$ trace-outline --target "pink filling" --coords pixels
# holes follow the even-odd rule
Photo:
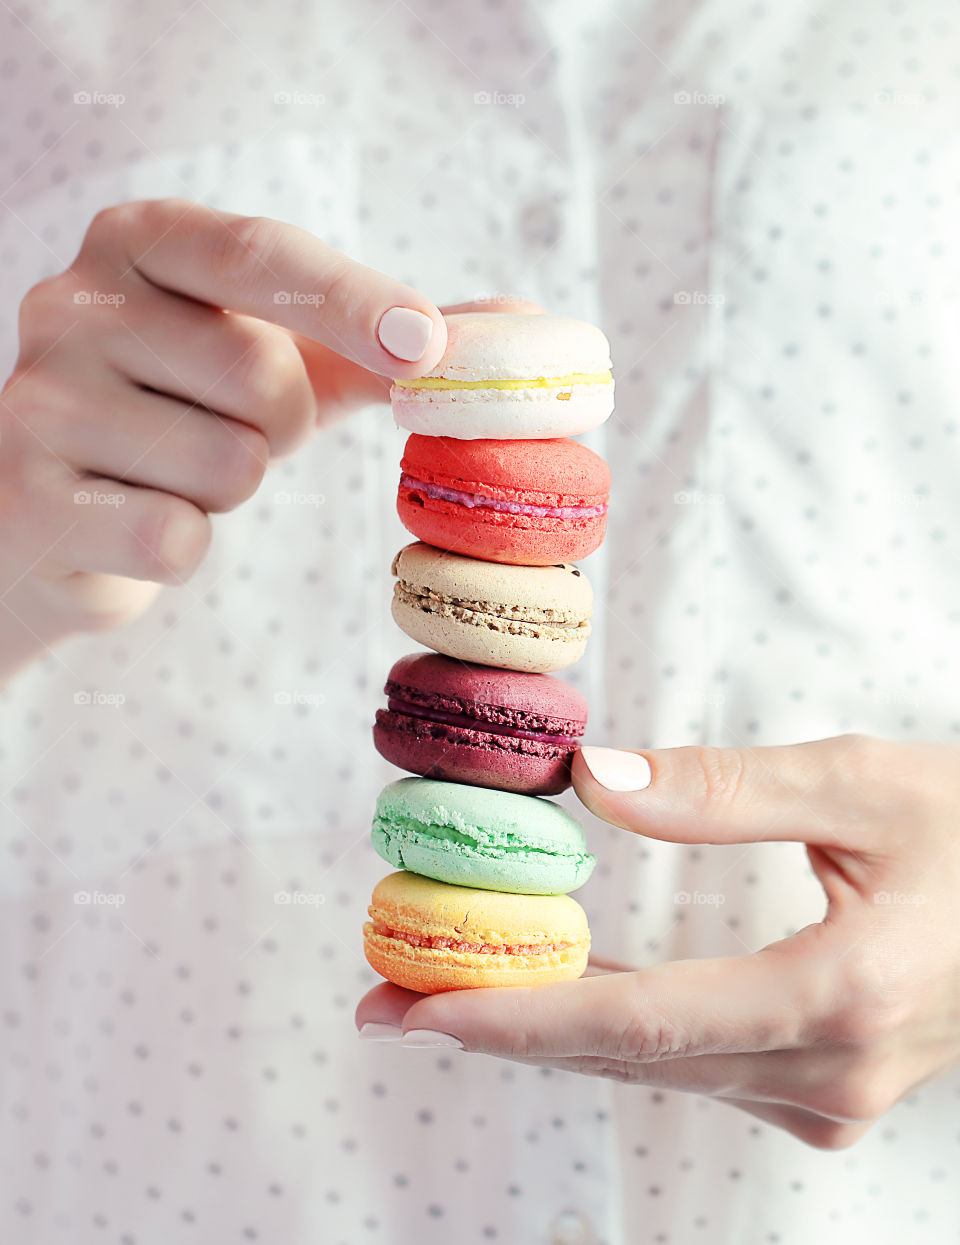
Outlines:
[[[568,942],[557,942],[537,944],[500,944],[472,943],[443,936],[433,935],[425,935],[393,929],[375,921],[374,927],[377,934],[399,940],[414,946],[450,950],[474,954],[533,955],[564,950],[574,945]]]
[[[424,494],[428,498],[447,501],[470,508],[487,508],[497,511],[534,517],[580,519],[598,517],[606,513],[608,507],[606,503],[593,506],[571,506],[559,507],[539,506],[516,502],[494,499],[421,481],[403,472],[400,483],[402,487],[406,487]]]
[[[428,709],[391,697],[388,700],[388,708],[392,711],[430,721],[465,729],[539,741],[573,748],[577,746],[576,739],[566,735],[524,730],[510,725],[490,723],[466,716],[439,710]]]

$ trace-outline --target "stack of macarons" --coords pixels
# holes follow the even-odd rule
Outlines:
[[[611,473],[600,457],[570,438],[602,423],[614,408],[609,345],[600,330],[584,322],[546,315],[477,313],[449,315],[447,352],[431,374],[393,384],[391,396],[396,423],[411,433],[404,450],[397,504],[400,519],[417,539],[394,558],[393,618],[407,635],[433,651],[405,656],[392,667],[386,685],[387,706],[377,713],[373,742],[386,759],[415,775],[389,784],[378,799],[371,837],[378,853],[398,869],[376,885],[364,931],[366,959],[381,975],[406,988],[429,993],[459,988],[540,983],[579,977],[586,965],[590,942],[586,915],[568,893],[586,882],[595,864],[579,822],[545,796],[559,794],[570,785],[570,762],[586,726],[587,704],[575,688],[552,676],[582,656],[590,630],[592,586],[574,563],[598,548],[605,530]]]

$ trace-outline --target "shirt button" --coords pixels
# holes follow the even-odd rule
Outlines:
[[[596,1245],[596,1236],[591,1224],[585,1217],[575,1210],[567,1210],[558,1215],[551,1225],[550,1238],[551,1245]]]

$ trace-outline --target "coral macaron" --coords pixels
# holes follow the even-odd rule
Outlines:
[[[585,558],[599,546],[605,533],[610,487],[610,471],[603,459],[586,447],[570,439],[509,441],[480,439],[468,441],[414,434],[408,439],[402,460],[397,509],[403,524],[419,539],[438,548],[494,562],[543,566]]]
[[[367,961],[381,976],[406,989],[426,993],[472,988],[535,985],[579,978],[586,967],[590,945],[589,925],[582,907],[570,897],[506,894],[450,885],[406,872],[389,874],[376,885],[369,908],[370,921],[364,925],[364,950]]]
[[[392,763],[415,774],[529,795],[554,795],[570,786],[570,764],[586,726],[587,702],[573,686],[551,676],[496,669],[428,652],[406,656],[394,664],[386,682],[387,708],[378,710],[373,735],[376,749]]]

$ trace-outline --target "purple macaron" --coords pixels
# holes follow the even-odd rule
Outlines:
[[[555,795],[570,786],[570,764],[587,724],[587,701],[570,685],[549,675],[525,673],[468,663],[432,653],[406,655],[392,666],[385,688],[389,706],[377,712],[373,735],[378,752],[392,763],[415,774],[529,795]]]

